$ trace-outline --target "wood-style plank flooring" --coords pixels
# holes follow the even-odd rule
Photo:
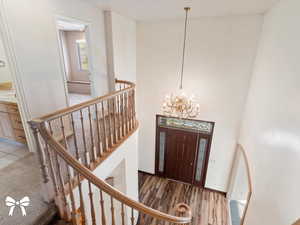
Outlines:
[[[140,186],[139,195],[140,201],[146,205],[163,212],[175,215],[173,208],[179,203],[187,203],[191,208],[193,217],[191,225],[229,225],[228,220],[228,216],[227,201],[224,195],[211,191],[183,183],[142,173],[139,173],[139,188]],[[142,216],[143,218],[139,224],[148,225],[165,224],[162,222],[146,216]]]

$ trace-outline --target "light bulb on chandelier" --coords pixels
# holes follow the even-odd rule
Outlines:
[[[162,106],[162,110],[164,114],[168,116],[172,116],[182,118],[194,118],[198,116],[200,112],[200,105],[197,103],[195,101],[194,95],[189,96],[184,92],[181,90],[180,92],[175,94],[173,93],[165,96],[164,102]]]
[[[187,25],[188,13],[190,9],[189,7],[184,8],[184,9],[186,13],[184,31],[184,40],[183,49],[182,64],[180,77],[180,81],[179,92],[166,95],[162,106],[162,110],[164,114],[168,116],[172,116],[182,118],[194,118],[198,116],[200,112],[200,104],[196,103],[194,95],[188,96],[187,95],[183,90],[183,76],[184,68],[185,56],[187,29]]]

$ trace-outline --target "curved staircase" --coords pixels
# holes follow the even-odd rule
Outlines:
[[[49,199],[54,199],[55,204],[58,209],[61,220],[69,224],[77,225],[120,224],[145,224],[145,219],[150,217],[157,220],[159,224],[186,224],[191,222],[191,212],[188,206],[183,204],[176,205],[173,216],[148,207],[141,203],[130,198],[116,189],[92,173],[96,168],[125,142],[138,128],[135,110],[135,86],[132,82],[116,80],[116,91],[107,95],[64,109],[30,121],[36,141],[44,185],[48,193]]]

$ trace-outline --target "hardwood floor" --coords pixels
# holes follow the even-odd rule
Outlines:
[[[181,203],[186,203],[191,207],[193,217],[191,225],[229,225],[228,221],[229,219],[227,205],[227,201],[224,195],[187,184],[167,179],[161,178],[143,173],[139,173],[139,185],[140,189],[139,191],[140,201],[146,205],[158,210],[175,215],[173,210],[176,204]],[[144,218],[140,218],[140,224],[146,225],[163,224],[163,222],[155,220],[147,216],[141,216]]]

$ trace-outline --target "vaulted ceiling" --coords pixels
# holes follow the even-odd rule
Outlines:
[[[141,21],[169,19],[180,18],[184,16],[183,7],[188,6],[192,6],[191,16],[195,18],[205,16],[215,16],[238,15],[244,15],[264,13],[280,0],[188,0],[119,0],[91,0],[98,4],[103,8],[111,9],[121,14]]]

